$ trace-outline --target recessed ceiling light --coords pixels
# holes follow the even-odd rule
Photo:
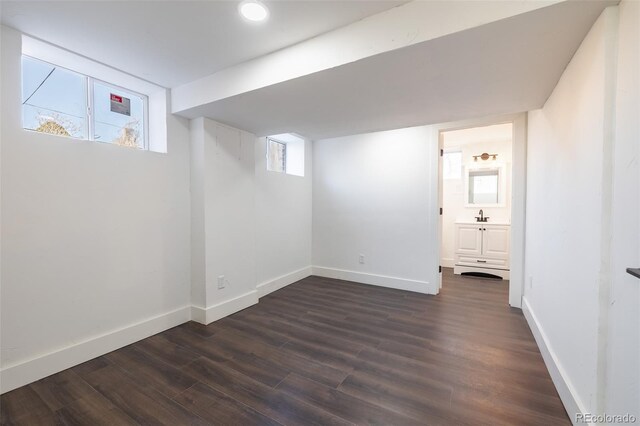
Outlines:
[[[258,22],[266,20],[269,14],[267,7],[261,2],[257,0],[246,0],[239,4],[239,11],[242,16],[246,19],[253,22]]]

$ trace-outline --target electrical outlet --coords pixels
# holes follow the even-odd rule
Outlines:
[[[533,285],[533,276],[529,276],[529,280],[528,284],[529,289],[532,289]]]
[[[217,283],[218,281],[218,289],[222,289],[226,287],[227,282],[224,275],[219,275],[218,278]]]
[[[360,264],[364,264],[365,262],[365,256],[362,254],[360,254],[359,257],[359,262]]]

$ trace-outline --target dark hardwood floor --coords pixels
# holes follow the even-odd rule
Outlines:
[[[168,424],[275,425],[279,424],[478,425],[539,425],[570,424],[521,311],[507,307],[508,282],[455,276],[445,269],[443,291],[437,297],[311,276],[261,299],[259,304],[207,326],[190,322],[1,396],[1,424],[71,424],[75,425]]]

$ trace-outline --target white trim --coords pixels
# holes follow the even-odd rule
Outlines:
[[[205,308],[194,306],[191,307],[191,319],[196,322],[206,325],[232,314],[258,303],[258,290],[253,290],[228,300],[218,303],[207,308]]]
[[[455,266],[455,262],[453,258],[442,258],[441,261],[441,265],[444,269],[444,267],[448,268],[452,268]]]
[[[410,291],[427,294],[438,294],[431,287],[428,281],[421,281],[395,277],[366,273],[339,269],[319,266],[312,266],[313,274],[322,277],[338,279],[356,282],[366,284],[391,288]]]
[[[529,303],[525,295],[523,298],[523,313],[533,334],[541,354],[555,386],[567,412],[573,424],[576,424],[576,415],[579,413],[587,413],[585,406],[580,400],[576,391],[553,350],[545,333]]]
[[[505,269],[472,266],[456,265],[454,267],[454,274],[459,275],[465,273],[482,273],[491,274],[499,277],[505,280],[510,280],[510,271]]]
[[[312,275],[312,267],[309,266],[281,276],[264,282],[257,285],[258,298],[261,298],[275,291]]]
[[[166,90],[161,86],[99,62],[84,56],[35,38],[22,33],[22,53],[26,55],[70,70],[88,76],[107,82],[116,82],[126,90],[137,92],[147,95],[157,92]]]
[[[21,48],[22,54],[69,70],[105,84],[139,95],[146,96],[144,115],[145,127],[145,149],[152,152],[167,153],[167,126],[166,121],[168,109],[168,90],[160,86],[98,62],[83,56],[21,33]],[[90,140],[92,140],[92,134],[88,134]]]
[[[125,327],[102,334],[17,364],[5,367],[0,370],[0,393],[4,393],[54,374],[97,357],[189,321],[190,310],[187,306]]]
[[[524,250],[525,246],[526,196],[527,113],[517,113],[432,125],[433,136],[438,142],[438,149],[444,149],[444,141],[441,132],[506,123],[513,123],[512,156],[511,227],[510,260],[509,305],[518,308],[522,308],[522,298],[524,286]],[[442,159],[438,155],[438,165],[433,167],[438,171],[436,194],[429,199],[439,200],[442,206]],[[432,222],[432,229],[437,236],[439,244],[436,245],[436,258],[441,259],[442,223],[442,215],[439,220]],[[438,275],[435,269],[431,279],[435,280]]]

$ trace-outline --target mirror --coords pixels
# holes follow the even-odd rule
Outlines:
[[[486,168],[472,168],[467,170],[466,178],[467,196],[467,206],[491,206],[499,205],[503,202],[504,192],[502,177],[502,171],[501,167],[490,167]]]

